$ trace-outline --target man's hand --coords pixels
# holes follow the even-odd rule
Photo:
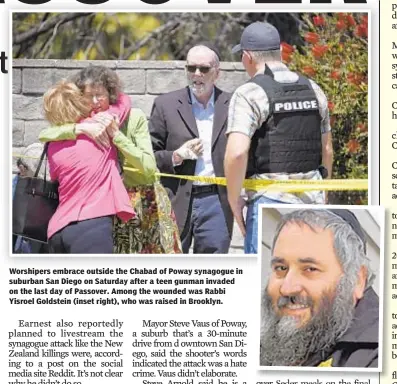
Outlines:
[[[198,157],[202,155],[203,151],[203,145],[201,139],[197,138],[195,138],[184,143],[180,148],[175,151],[173,155],[174,163],[179,164],[177,163],[181,163],[184,160],[197,160]]]
[[[243,214],[243,210],[246,205],[246,202],[241,195],[235,203],[230,203],[229,201],[234,216],[237,223],[241,232],[244,237],[246,236],[246,225]]]
[[[237,132],[232,132],[228,135],[228,139],[225,154],[224,167],[227,184],[227,190],[228,200],[234,216],[242,234],[246,237],[246,227],[242,212],[245,202],[241,196],[241,192],[247,167],[248,158],[248,154],[251,142],[250,137],[244,134]]]
[[[201,139],[197,138],[192,140],[186,143],[189,143],[189,147],[196,155],[198,157],[202,156],[203,152],[203,144]]]

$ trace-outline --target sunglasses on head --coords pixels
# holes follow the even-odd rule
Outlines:
[[[210,71],[212,67],[208,66],[204,66],[190,65],[186,65],[186,67],[187,71],[191,73],[195,73],[197,69],[201,72],[201,73],[206,74]]]

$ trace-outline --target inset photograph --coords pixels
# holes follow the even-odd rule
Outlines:
[[[279,367],[305,367],[306,371],[311,367],[355,371],[366,370],[381,371],[381,348],[379,344],[381,337],[382,306],[380,302],[382,295],[384,210],[380,207],[332,207],[295,206],[274,206],[261,206],[262,215],[261,242],[261,289],[260,367],[264,369]]]

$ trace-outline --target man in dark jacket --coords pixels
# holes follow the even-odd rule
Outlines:
[[[186,74],[189,85],[185,88],[156,97],[152,110],[149,126],[154,151],[158,168],[161,172],[173,175],[182,175],[195,176],[201,179],[193,181],[169,177],[162,178],[162,182],[169,192],[179,229],[184,253],[188,252],[194,238],[193,253],[228,253],[233,227],[233,216],[227,200],[226,188],[207,181],[205,177],[224,176],[223,162],[226,144],[225,132],[230,94],[213,86],[219,75],[219,56],[215,48],[207,44],[196,46],[189,50],[187,58]]]
[[[366,253],[366,244],[365,235],[356,217],[351,211],[343,209],[321,210],[297,210],[283,216],[273,241],[271,263],[272,269],[262,299],[262,319],[260,364],[266,366],[360,367],[377,368],[378,362],[379,300],[371,286],[374,276],[371,271]]]

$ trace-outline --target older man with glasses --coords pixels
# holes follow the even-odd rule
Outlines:
[[[186,66],[187,87],[160,96],[155,99],[150,119],[149,128],[158,168],[161,172],[176,175],[187,175],[201,177],[224,176],[223,162],[226,144],[225,132],[230,94],[221,90],[214,85],[219,76],[219,52],[210,44],[204,43],[189,49]],[[161,182],[169,191],[180,232],[184,254],[188,252],[194,238],[193,253],[227,253],[230,245],[233,223],[233,216],[227,200],[226,188],[199,179],[192,181],[168,177],[164,177]]]

